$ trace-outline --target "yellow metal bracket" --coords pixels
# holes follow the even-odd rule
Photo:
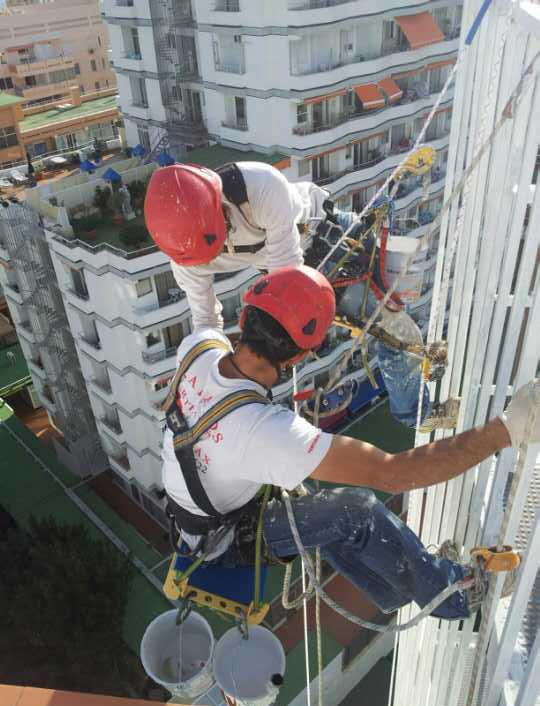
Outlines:
[[[518,568],[521,562],[521,556],[508,545],[500,546],[486,547],[478,546],[471,549],[471,557],[473,561],[481,565],[484,570],[490,572],[507,572]]]
[[[256,609],[253,604],[245,605],[193,586],[189,584],[189,577],[182,578],[183,574],[175,569],[176,554],[172,559],[163,588],[165,595],[171,600],[179,600],[183,598],[187,598],[200,607],[204,607],[233,617],[246,616],[248,625],[258,625],[263,621],[269,609],[269,604],[261,603]]]

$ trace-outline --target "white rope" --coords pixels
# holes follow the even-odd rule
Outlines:
[[[466,589],[470,585],[462,580],[448,586],[422,609],[414,618],[402,625],[382,625],[365,620],[352,613],[338,604],[326,593],[317,577],[311,558],[304,546],[298,530],[290,498],[287,492],[283,490],[282,497],[285,506],[291,530],[298,552],[304,561],[304,565],[316,591],[322,599],[328,605],[336,612],[351,622],[361,627],[381,633],[394,632],[402,632],[411,628],[418,624],[434,610],[456,592]]]

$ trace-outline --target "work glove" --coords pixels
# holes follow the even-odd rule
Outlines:
[[[508,406],[502,415],[501,419],[506,427],[511,439],[512,446],[518,448],[523,442],[534,443],[540,443],[540,378],[536,378],[520,388],[517,391],[513,396]],[[535,416],[534,423],[530,432],[530,436],[527,432],[527,427],[530,413],[535,409]]]

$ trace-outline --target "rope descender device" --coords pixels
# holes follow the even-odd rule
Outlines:
[[[511,571],[517,569],[521,562],[521,558],[520,554],[513,550],[510,545],[500,545],[496,546],[488,547],[481,546],[473,547],[470,552],[472,561],[480,566],[485,571],[494,573]]]

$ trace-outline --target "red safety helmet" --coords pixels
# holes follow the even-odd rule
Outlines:
[[[243,300],[245,305],[258,308],[272,316],[286,331],[299,348],[305,351],[315,349],[321,345],[335,316],[335,295],[331,285],[323,274],[308,266],[280,268],[258,280],[245,294]],[[240,318],[240,326],[243,330],[246,314],[245,307]]]
[[[218,174],[201,166],[192,164],[176,164],[158,169],[153,173],[147,189],[144,209],[147,228],[156,245],[175,262],[184,266],[204,265],[214,259],[222,250],[226,237],[226,225],[222,207],[222,183]]]

